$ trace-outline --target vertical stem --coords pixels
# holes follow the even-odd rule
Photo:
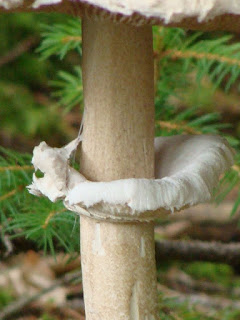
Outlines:
[[[115,180],[126,178],[153,178],[154,174],[154,89],[152,35],[151,27],[135,27],[108,22],[85,20],[83,22],[83,79],[85,114],[84,137],[82,148],[81,168],[90,180],[99,181]]]
[[[126,178],[152,178],[154,174],[154,97],[152,35],[151,27],[135,27],[113,23],[106,21],[98,21],[85,18],[83,22],[83,78],[85,113],[82,149],[81,156],[81,171],[89,179],[95,181],[107,181]],[[100,222],[81,216],[81,252],[84,293],[87,320],[153,320],[157,318],[156,272],[154,248],[154,232],[152,223],[120,223]]]

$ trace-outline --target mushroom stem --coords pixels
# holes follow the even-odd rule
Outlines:
[[[82,149],[81,154],[81,171],[89,180],[98,181],[107,181],[126,178],[153,178],[154,174],[154,98],[152,32],[151,27],[133,27],[128,25],[116,24],[108,21],[83,18],[83,78],[85,113]],[[81,252],[84,294],[86,313],[87,320],[153,320],[157,318],[156,269],[154,247],[154,231],[152,223],[119,223],[98,221],[85,217],[81,217]]]
[[[86,318],[88,320],[157,320],[157,314],[156,264],[155,263],[153,223],[148,223],[132,224],[99,222],[89,218],[81,217],[81,248],[82,252],[81,257],[82,266],[84,295]]]

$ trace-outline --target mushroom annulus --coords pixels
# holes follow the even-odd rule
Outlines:
[[[220,175],[233,164],[233,152],[226,141],[220,137],[211,135],[159,137],[154,140],[154,84],[152,36],[152,24],[162,24],[180,26],[192,29],[238,31],[240,8],[240,3],[233,0],[152,0],[90,0],[86,1],[54,0],[37,0],[32,2],[20,0],[0,0],[0,11],[43,11],[52,10],[73,14],[82,18],[83,49],[83,60],[82,65],[84,96],[84,119],[82,135],[63,148],[51,148],[44,141],[34,149],[33,163],[36,170],[41,170],[45,175],[41,178],[33,177],[33,182],[29,187],[30,192],[38,196],[45,195],[52,201],[61,199],[67,208],[81,215],[81,256],[86,320],[158,320],[156,270],[154,246],[154,219],[197,203],[209,201]],[[81,141],[80,173],[69,165],[69,158]]]

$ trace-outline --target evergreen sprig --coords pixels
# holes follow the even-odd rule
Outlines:
[[[43,248],[45,252],[50,251],[52,255],[55,255],[56,248],[62,249],[67,253],[79,252],[79,225],[78,216],[74,213],[70,212],[64,208],[62,202],[52,203],[47,199],[43,198],[32,199],[34,198],[30,194],[22,207],[21,212],[16,215],[12,215],[12,219],[5,231],[13,233],[13,237],[23,236],[30,240],[34,241],[40,249]]]
[[[53,55],[57,55],[62,60],[70,50],[76,50],[81,56],[81,43],[82,39],[81,34],[81,24],[79,19],[70,18],[62,24],[46,25],[42,25],[42,31],[43,29],[42,35],[43,39],[40,46],[37,50],[41,55],[42,59],[46,59]]]
[[[204,76],[208,76],[212,82],[215,89],[222,84],[228,74],[229,78],[224,85],[225,90],[229,90],[232,85],[239,78],[240,72],[240,43],[236,42],[233,42],[233,35],[228,35],[220,36],[213,39],[206,38],[206,34],[202,32],[196,32],[189,36],[181,30],[177,31],[172,40],[168,42],[166,41],[165,36],[169,41],[169,37],[173,34],[164,28],[162,32],[164,46],[159,58],[163,64],[166,64],[161,60],[166,59],[175,61],[180,60],[182,65],[182,70],[183,74],[187,74],[193,67],[196,71],[196,79],[199,84]]]
[[[29,239],[36,242],[39,247],[54,254],[56,248],[60,247],[68,252],[76,252],[79,248],[79,229],[78,216],[66,210],[61,202],[53,203],[44,198],[37,198],[29,194],[26,187],[31,183],[32,179],[33,167],[31,164],[31,155],[27,154],[23,154],[0,147],[0,224],[3,228],[2,232],[6,232],[13,237],[17,237],[24,236]]]
[[[64,107],[64,113],[68,113],[74,106],[78,105],[82,106],[83,98],[82,75],[81,68],[79,67],[75,67],[74,70],[74,74],[70,74],[70,73],[64,71],[60,71],[58,74],[58,79],[51,82],[51,86],[56,89],[54,90],[53,96],[58,99],[58,103],[62,106]]]
[[[28,194],[25,187],[31,182],[31,172],[33,171],[33,167],[30,165],[30,161],[31,157],[27,154],[22,154],[9,150],[0,147],[0,222],[6,227],[10,220],[12,215],[20,213],[20,208],[25,199]]]

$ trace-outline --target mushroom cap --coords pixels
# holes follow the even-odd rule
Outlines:
[[[90,15],[96,15],[105,18],[109,18],[114,21],[126,22],[135,25],[151,24],[177,26],[189,29],[214,30],[222,30],[238,32],[240,27],[240,2],[235,0],[32,0],[0,0],[0,9],[4,10],[29,11],[35,9],[39,11],[46,11],[53,10],[65,13],[81,16],[85,14]]]
[[[125,179],[108,182],[95,182],[89,181],[80,173],[69,166],[68,159],[79,142],[75,141],[63,148],[50,148],[44,141],[34,149],[33,163],[36,170],[40,170],[45,174],[43,178],[37,178],[34,173],[32,184],[28,187],[31,194],[47,196],[52,202],[62,199],[69,210],[98,219],[107,219],[113,221],[146,221],[161,217],[167,213],[178,211],[185,207],[209,201],[218,182],[219,176],[227,170],[233,163],[233,152],[226,140],[218,136],[206,135],[180,135],[168,137],[159,137],[155,139],[155,179]]]

